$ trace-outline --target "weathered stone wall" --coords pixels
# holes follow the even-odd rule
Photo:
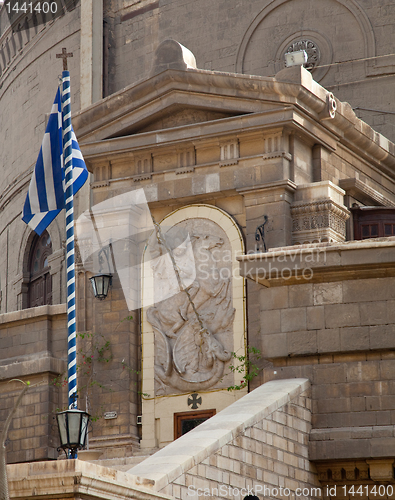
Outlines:
[[[14,52],[8,52],[5,47],[9,43],[11,47],[18,35],[4,34],[0,39],[0,57],[2,69],[0,76],[0,135],[1,139],[0,164],[2,171],[0,182],[0,245],[2,249],[0,260],[1,314],[27,307],[21,297],[22,289],[22,282],[28,271],[27,257],[32,239],[31,231],[20,218],[33,169],[40,149],[45,130],[47,118],[54,100],[62,65],[56,54],[61,52],[63,45],[75,55],[67,61],[71,75],[71,95],[73,112],[79,110],[79,7],[66,15],[46,25],[39,25],[37,29],[22,32],[21,46],[17,45]],[[60,263],[63,259],[62,242],[64,238],[64,216],[60,215],[52,225],[49,231],[52,241],[53,253],[60,252]],[[53,304],[65,302],[65,294],[64,275],[62,281],[59,277],[54,285]],[[2,60],[1,55],[10,53],[10,58]],[[53,269],[60,265],[56,262],[50,264]],[[78,213],[78,196],[75,209]],[[64,268],[57,272],[64,274]]]
[[[381,57],[391,49],[386,34],[390,28],[393,11],[389,6],[383,6],[377,1],[367,6],[353,2],[353,6],[347,9],[342,3],[332,0],[322,9],[307,9],[302,0],[283,2],[273,12],[257,0],[224,6],[210,2],[159,2],[152,0],[141,1],[104,2],[104,13],[108,27],[108,53],[106,70],[112,83],[109,93],[116,91],[150,74],[155,47],[166,37],[176,38],[196,54],[198,67],[212,70],[249,72],[247,66],[239,68],[238,61],[244,42],[248,61],[257,61],[263,66],[250,71],[256,74],[272,75],[281,68],[274,67],[267,74],[260,43],[254,48],[254,39],[265,40],[269,37],[272,48],[265,43],[264,57],[274,61],[276,55],[275,44],[298,35],[296,19],[300,12],[307,12],[311,29],[324,34],[335,26],[326,19],[337,19],[336,29],[353,37],[353,45],[341,42],[341,38],[330,36],[334,61],[342,61],[361,55],[370,57],[367,28],[371,24],[376,40],[376,51]],[[38,153],[45,127],[46,116],[54,95],[54,86],[61,62],[54,58],[64,44],[74,55],[68,62],[72,77],[72,108],[74,113],[80,108],[80,6],[71,12],[54,22],[23,34],[22,38],[4,32],[1,40],[2,66],[0,97],[1,101],[0,134],[4,141],[1,151],[1,162],[5,166],[1,181],[0,246],[9,250],[0,255],[0,269],[2,297],[1,311],[5,312],[24,307],[20,296],[19,281],[15,287],[14,278],[24,272],[11,249],[20,247],[22,254],[26,249],[26,229],[18,216],[23,205],[31,171]],[[366,100],[365,107],[391,109],[388,94],[391,84],[393,65],[389,58],[383,58],[352,66],[356,74],[348,72],[349,64],[333,67],[321,80],[318,73],[312,73],[323,86],[334,85],[337,98],[346,99],[342,92],[352,93],[352,104],[363,106],[362,97]],[[391,184],[386,177],[376,172],[372,173],[365,165],[356,162],[352,156],[324,153],[321,178],[336,181],[343,177],[352,177],[357,169],[363,181],[375,189],[381,183],[386,189],[391,190]],[[301,182],[314,181],[312,151],[302,142],[295,141],[296,158],[289,177]],[[174,193],[169,198],[199,193],[203,179],[183,179],[182,186],[163,183],[162,192]],[[392,138],[391,115],[379,115],[365,111],[363,117],[380,131],[389,131]],[[229,170],[221,175],[220,190],[233,187],[229,182],[231,174]],[[197,149],[197,164],[208,163],[207,152]],[[242,157],[254,149],[253,142],[239,145]],[[157,155],[153,160],[153,171],[161,172],[160,159]],[[63,220],[60,216],[56,230],[63,235]],[[254,19],[258,25],[249,39],[249,31]],[[266,164],[264,181],[270,179],[271,173]],[[364,82],[353,85],[342,85],[352,79]],[[376,92],[378,81],[385,91]],[[64,295],[59,293],[57,301],[64,302]],[[259,174],[254,183],[262,182]],[[347,21],[347,30],[340,28]],[[178,116],[172,125],[178,125]],[[284,25],[284,18],[290,21]]]
[[[0,365],[0,396],[1,400],[0,421],[3,425],[23,387],[16,379],[30,382],[31,387],[24,396],[9,429],[7,445],[7,462],[11,463],[35,460],[53,459],[57,457],[58,437],[56,424],[54,418],[56,410],[62,407],[65,400],[62,396],[62,380],[54,380],[66,371],[66,363],[63,359],[65,347],[66,329],[66,314],[64,305],[44,306],[28,310],[1,315],[0,332],[0,347],[2,354]]]
[[[324,354],[342,352],[368,351],[390,349],[394,348],[394,338],[392,334],[395,324],[394,307],[395,301],[394,278],[383,278],[363,279],[338,282],[294,285],[261,290],[260,297],[262,347],[269,358],[320,353]]]
[[[359,1],[348,2],[333,0],[321,0],[312,6],[307,0],[282,1],[275,4],[253,0],[242,2],[233,1],[214,3],[207,0],[196,2],[146,0],[142,3],[131,0],[119,0],[108,6],[107,16],[111,25],[110,33],[113,38],[109,52],[110,78],[110,94],[149,75],[154,51],[157,45],[166,38],[176,39],[195,54],[198,68],[220,71],[273,76],[283,67],[283,53],[292,42],[302,39],[312,40],[319,48],[321,65],[331,65],[314,71],[313,76],[322,85],[335,93],[338,98],[351,103],[353,107],[368,108],[374,111],[358,110],[358,115],[387,137],[394,139],[393,118],[380,112],[393,109],[391,100],[395,69],[391,41],[395,12],[390,3],[377,0],[368,3]],[[345,62],[356,59],[363,59],[355,64]]]
[[[161,493],[170,495],[176,498],[185,498],[195,496],[242,498],[248,494],[253,494],[280,498],[293,495],[298,488],[307,488],[312,498],[320,496],[319,492],[311,489],[320,486],[315,468],[308,460],[308,443],[311,426],[311,406],[309,381],[303,379],[277,380],[261,386],[216,415],[128,471],[135,476],[136,484],[146,485]],[[279,487],[289,489],[289,493],[279,493]],[[277,487],[277,494],[272,490]],[[265,485],[267,490],[263,491]]]
[[[311,425],[311,402],[308,391],[302,394],[280,409],[256,424],[246,429],[243,434],[224,446],[220,450],[191,469],[161,491],[177,498],[184,498],[188,493],[188,486],[190,495],[199,488],[203,491],[219,491],[218,495],[211,495],[221,497],[221,484],[224,491],[228,492],[234,489],[245,492],[253,491],[257,494],[264,494],[260,487],[266,486],[271,495],[273,489],[288,488],[291,492],[306,488],[310,491],[312,487],[319,487],[315,468],[309,461],[307,447]],[[314,498],[319,495],[310,495]]]
[[[79,353],[78,358],[79,366],[80,407],[86,407],[95,419],[89,437],[89,448],[94,449],[103,449],[103,439],[107,448],[103,456],[107,458],[132,455],[132,446],[138,443],[138,431],[136,415],[141,414],[140,391],[140,338],[138,334],[139,311],[128,311],[118,276],[114,276],[108,298],[102,302],[94,298],[86,271],[78,274],[79,288],[78,331],[87,333],[84,339],[78,338]],[[106,412],[116,412],[116,418],[112,419],[103,418]],[[86,357],[94,355],[92,362],[84,363]],[[103,350],[101,356],[99,351],[108,341],[108,347]],[[99,348],[92,350],[92,344]],[[85,375],[91,370],[92,376]]]
[[[73,460],[65,460],[8,465],[7,470],[9,481],[10,498],[33,498],[39,495],[42,498],[49,499],[58,498],[64,500],[71,498],[76,500],[83,497],[89,500],[98,500],[104,498],[108,500],[130,499],[141,500],[172,500],[167,495],[161,495],[135,485],[131,477],[126,473],[84,461],[77,459]]]
[[[312,382],[313,417],[312,422],[314,429],[310,451],[312,459],[327,458],[357,458],[363,456],[391,456],[394,439],[392,427],[395,417],[393,406],[395,398],[395,387],[392,381],[395,371],[394,338],[394,277],[351,280],[340,282],[306,284],[260,289],[260,324],[250,324],[250,344],[261,349],[266,362],[262,377],[253,382],[254,387],[263,381],[285,377],[308,377]]]
[[[192,2],[146,0],[142,2],[118,0],[104,3],[104,14],[109,26],[108,78],[113,82],[109,94],[150,75],[154,50],[163,39],[171,37],[180,41],[196,55],[198,67],[222,71],[236,71],[261,75],[274,75],[281,67],[271,67],[267,63],[275,60],[282,41],[299,37],[298,16],[305,11],[307,27],[333,43],[331,60],[344,61],[358,57],[380,57],[352,65],[345,64],[332,67],[321,79],[318,73],[313,75],[321,84],[335,92],[338,98],[350,101],[353,106],[391,110],[392,79],[394,71],[392,58],[382,56],[392,52],[388,32],[393,24],[394,11],[390,6],[376,0],[368,5],[354,2],[348,7],[334,0],[325,3],[325,8],[312,8],[303,1],[281,2],[274,11],[257,0],[223,5],[206,1]],[[79,109],[80,19],[80,6],[51,24],[22,33],[22,38],[4,31],[1,43],[1,64],[2,68],[0,96],[1,102],[0,134],[4,141],[0,158],[5,168],[0,187],[4,209],[0,215],[1,248],[20,243],[23,226],[17,217],[23,204],[31,169],[37,156],[45,126],[46,116],[54,94],[53,82],[57,80],[60,62],[54,63],[56,54],[64,44],[74,55],[68,62],[72,77],[72,108],[74,113]],[[12,255],[8,262],[3,251],[0,272],[3,297],[2,313],[19,307],[12,293],[5,293],[4,287],[10,286],[5,277],[20,274]],[[389,137],[393,137],[391,115],[359,110],[365,120]],[[349,176],[349,168],[335,157],[323,175],[323,180]],[[239,67],[238,62],[245,47],[246,64]],[[13,241],[6,241],[5,228],[8,224]],[[301,172],[300,178],[307,182],[306,172]],[[345,42],[345,33],[352,39],[352,43]],[[325,49],[321,46],[322,57],[327,57]],[[298,178],[299,166],[295,164],[295,174]],[[332,35],[335,28],[342,36]],[[387,181],[384,177],[380,179],[385,186]],[[248,31],[256,24],[255,32]],[[373,35],[374,45],[369,44]],[[265,48],[262,55],[262,42]]]
[[[14,463],[41,460],[56,459],[58,455],[57,448],[59,444],[59,440],[55,414],[61,403],[58,388],[54,386],[53,380],[59,370],[59,364],[53,364],[52,373],[34,373],[19,377],[25,381],[29,381],[32,386],[24,396],[22,402],[13,419],[8,433],[6,445],[8,463]],[[0,412],[0,419],[3,424],[12,409],[23,387],[19,381],[0,381],[0,394],[2,405]],[[42,366],[46,371],[50,366]]]

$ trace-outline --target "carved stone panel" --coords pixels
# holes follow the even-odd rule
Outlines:
[[[152,176],[152,154],[145,154],[143,155],[136,155],[134,161],[136,175],[133,176],[133,181],[136,182],[143,180],[150,179]]]
[[[230,360],[233,347],[233,324],[235,313],[232,297],[232,254],[230,242],[224,230],[213,221],[201,218],[183,220],[166,231],[152,235],[148,248],[154,283],[154,305],[147,309],[147,319],[154,331],[155,357],[155,396],[171,394],[188,391],[194,392],[215,387],[226,387],[227,382],[223,380],[226,365]]]
[[[225,166],[238,164],[240,154],[239,149],[239,142],[237,138],[230,140],[226,141],[220,144],[220,167]]]
[[[345,241],[346,233],[346,221],[349,217],[349,212],[329,199],[302,204],[293,205],[291,209],[291,213],[293,221],[292,236],[294,245],[307,243],[330,242],[338,242]]]
[[[340,242],[345,241],[346,235],[346,222],[350,216],[350,212],[346,208],[343,203],[343,199],[345,192],[340,188],[329,181],[323,181],[299,186],[295,194],[295,202],[291,205],[292,227],[292,241],[293,245],[309,243],[330,242]]]
[[[289,149],[288,142],[288,138],[284,135],[283,130],[272,134],[265,134],[263,138],[264,146],[264,150],[263,159],[266,160],[279,157],[283,157],[289,161],[293,158],[292,157],[288,150]]]

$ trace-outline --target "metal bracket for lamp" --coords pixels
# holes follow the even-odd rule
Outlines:
[[[268,216],[264,214],[264,222],[256,228],[255,234],[256,248],[255,252],[257,253],[261,252],[261,248],[259,247],[263,246],[264,253],[265,252],[267,252],[267,248],[265,240],[265,225],[267,224],[268,220]]]

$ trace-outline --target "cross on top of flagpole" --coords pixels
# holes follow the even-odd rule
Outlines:
[[[62,58],[63,60],[63,71],[67,71],[68,69],[67,62],[67,58],[69,57],[73,57],[73,53],[67,53],[67,50],[64,46],[62,49],[62,53],[60,54],[56,54],[56,58]]]

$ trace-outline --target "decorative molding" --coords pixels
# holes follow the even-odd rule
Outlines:
[[[134,171],[136,174],[131,177],[134,182],[139,182],[143,180],[149,180],[152,178],[153,164],[153,158],[151,153],[145,153],[147,154],[137,155],[134,158]]]
[[[337,105],[336,100],[333,94],[333,93],[328,92],[326,96],[326,105],[319,115],[319,120],[322,121],[326,120],[333,119],[335,118],[337,109]]]
[[[376,206],[395,207],[395,202],[386,197],[379,192],[372,188],[368,186],[364,183],[358,179],[354,178],[348,178],[344,179],[339,179],[339,186],[345,191],[347,195],[354,198],[362,203],[367,206]]]
[[[133,182],[138,182],[142,180],[148,180],[152,178],[152,173],[143,173],[138,175],[132,176]]]
[[[358,480],[362,481],[369,480],[369,465],[364,461],[348,461],[346,462],[329,463],[321,464],[316,464],[319,480],[326,484],[327,482],[353,481]]]
[[[346,222],[350,216],[349,212],[346,208],[339,205],[330,199],[326,199],[308,202],[300,202],[295,204],[291,207],[292,225],[292,239],[294,245],[309,243],[332,242],[340,242],[345,241],[346,233]]]
[[[110,185],[110,182],[108,181],[105,181],[101,182],[95,182],[91,184],[91,188],[94,189],[102,187],[106,187]]]
[[[292,159],[292,155],[287,151],[288,147],[288,137],[284,134],[283,130],[279,130],[274,133],[263,135],[263,141],[264,153],[262,156],[263,160],[271,159],[276,158],[283,158],[289,161],[293,160]]]
[[[97,165],[93,168],[93,178],[94,180],[91,185],[92,189],[102,187],[106,187],[110,185],[109,181],[111,177],[111,167],[110,162],[106,162],[105,164],[101,164]]]
[[[187,170],[191,167],[194,167],[196,164],[196,150],[194,146],[191,147],[178,149],[177,154],[177,165],[176,174],[189,172],[194,170]]]
[[[238,159],[228,159],[230,160],[220,161],[219,166],[221,167],[233,165],[237,165],[239,161]]]
[[[175,174],[178,175],[188,173],[193,173],[195,169],[195,167],[193,166],[188,166],[184,167],[180,167],[175,169]]]
[[[318,243],[274,248],[263,254],[250,254],[238,256],[237,259],[240,263],[240,274],[245,277],[265,286],[278,286],[298,284],[303,282],[314,283],[332,282],[348,280],[365,279],[395,276],[395,263],[393,259],[393,252],[395,248],[395,237],[388,237],[356,241],[350,241],[339,243]],[[315,455],[311,449],[311,460],[319,459],[323,453]],[[357,443],[357,438],[350,441]],[[324,444],[322,439],[316,441]],[[289,269],[293,271],[289,277]],[[325,448],[327,454],[329,449]],[[281,276],[282,271],[285,275]]]
[[[318,463],[316,464],[319,480],[325,484],[327,483],[332,484],[338,482],[343,482],[348,481],[362,483],[366,484],[374,482],[387,482],[394,483],[394,458],[379,459],[344,461]]]
[[[220,161],[219,163],[220,167],[238,164],[239,156],[240,158],[239,146],[239,142],[237,138],[224,142],[220,143]]]
[[[289,161],[293,160],[292,159],[292,155],[291,154],[284,151],[274,151],[276,152],[267,153],[262,155],[262,158],[265,160],[274,158],[281,157]]]
[[[150,177],[142,177],[142,179],[138,179],[139,175],[142,176],[153,172],[153,158],[151,153],[147,153],[145,154],[135,155],[134,160],[134,172],[137,174],[132,178],[135,180],[141,180],[147,178],[152,178]]]
[[[363,39],[365,57],[369,58],[376,56],[376,43],[374,35],[374,30],[370,20],[364,9],[358,4],[356,0],[337,0],[337,2],[345,7],[351,14],[359,25]],[[260,24],[269,14],[283,5],[288,3],[288,0],[273,0],[264,7],[256,16],[247,29],[240,44],[236,58],[235,73],[244,73],[244,61],[249,43]],[[310,33],[306,34],[310,39]],[[305,37],[306,35],[305,31],[303,32]]]

